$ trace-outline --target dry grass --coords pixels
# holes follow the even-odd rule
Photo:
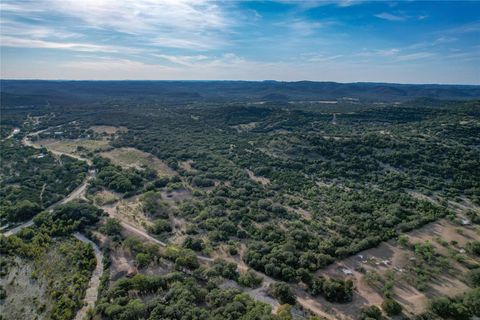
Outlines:
[[[258,122],[251,122],[249,123],[236,125],[234,126],[230,126],[233,128],[239,133],[243,132],[247,132],[257,127],[258,126]]]
[[[413,252],[396,244],[395,241],[391,240],[371,249],[365,250],[356,255],[335,263],[316,273],[321,276],[325,274],[339,278],[345,278],[342,269],[347,268],[353,272],[351,277],[355,284],[356,292],[353,302],[346,304],[332,304],[320,299],[316,300],[317,307],[322,306],[332,311],[338,318],[355,319],[354,315],[362,305],[371,304],[379,305],[383,300],[382,296],[378,289],[368,285],[365,280],[364,273],[358,271],[361,267],[366,271],[373,271],[383,276],[388,271],[394,271],[396,279],[393,290],[394,299],[401,303],[406,315],[418,314],[426,310],[428,299],[439,296],[456,296],[466,291],[470,288],[463,282],[467,269],[452,258],[449,258],[452,268],[451,272],[440,274],[427,283],[427,289],[421,292],[405,280],[409,275],[407,267],[414,256]],[[436,239],[441,239],[448,242],[457,241],[457,245],[449,247],[457,252],[464,248],[467,242],[478,239],[478,231],[473,227],[461,227],[447,220],[442,220],[406,234],[411,243],[415,243],[428,241],[434,245],[437,252],[446,257],[450,256],[448,249],[439,244]],[[460,227],[463,231],[461,233],[457,232]]]
[[[116,195],[112,192],[106,190],[102,190],[94,194],[93,199],[93,201],[96,205],[101,206],[107,205],[113,203],[119,199],[117,195]]]
[[[196,171],[196,170],[192,168],[193,160],[189,160],[185,161],[179,161],[179,166],[184,170],[188,172],[191,172]]]
[[[99,125],[97,126],[93,126],[88,129],[95,131],[93,132],[101,134],[103,133],[110,134],[114,134],[118,132],[124,132],[128,131],[128,128],[122,126],[118,127],[110,126]]]
[[[119,220],[124,221],[133,226],[137,227],[145,232],[145,227],[153,224],[148,217],[144,213],[143,209],[143,205],[138,196],[130,198],[121,200],[117,203],[115,208],[116,212],[116,216]]]
[[[264,177],[258,176],[255,175],[251,170],[247,169],[246,168],[246,172],[251,180],[252,180],[263,185],[267,185],[271,183],[269,179]]]
[[[96,152],[108,149],[109,147],[109,142],[105,140],[98,140],[76,139],[67,139],[63,140],[49,139],[43,139],[35,142],[35,144],[60,153],[71,154],[77,154],[77,148],[82,147],[92,152]]]
[[[0,277],[0,284],[6,291],[6,298],[1,302],[0,313],[5,319],[45,319],[46,313],[49,309],[48,297],[46,293],[47,282],[42,278],[38,279],[32,278],[33,269],[33,264],[29,261],[16,257],[13,259],[13,264],[9,266],[9,271],[8,275],[4,277]],[[45,304],[45,310],[42,310],[42,304]]]
[[[171,176],[176,173],[170,168],[162,161],[156,157],[148,153],[139,150],[134,148],[118,148],[106,152],[102,152],[100,156],[110,159],[114,164],[119,165],[125,168],[134,168],[141,169],[146,167],[152,169],[156,171],[158,175],[165,176]]]

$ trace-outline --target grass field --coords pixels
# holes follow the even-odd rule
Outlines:
[[[88,129],[90,129],[94,131],[96,133],[100,133],[100,134],[104,133],[109,134],[114,134],[118,132],[125,132],[129,130],[125,127],[104,126],[99,125],[100,126],[93,126]]]
[[[119,165],[125,168],[134,168],[141,169],[145,167],[152,169],[156,171],[158,175],[163,176],[171,176],[176,173],[170,168],[162,161],[156,157],[148,153],[146,153],[134,148],[118,148],[106,152],[102,152],[100,155],[111,160],[115,164]]]
[[[51,139],[43,139],[35,142],[35,144],[40,146],[45,147],[50,150],[68,154],[73,154],[77,153],[77,147],[85,148],[85,149],[91,152],[96,152],[108,149],[109,147],[109,142],[105,140],[70,139],[61,140]]]

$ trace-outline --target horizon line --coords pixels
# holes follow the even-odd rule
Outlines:
[[[345,82],[322,80],[275,80],[271,79],[255,80],[243,80],[221,79],[207,80],[197,79],[193,80],[165,79],[49,79],[27,78],[18,79],[14,78],[5,79],[0,77],[0,81],[34,81],[57,82],[260,82],[297,83],[301,82],[324,83],[349,84],[376,84],[399,85],[411,85],[424,86],[428,85],[439,86],[480,86],[480,82],[475,84],[470,83],[466,84],[458,83],[417,83],[395,82],[369,81],[363,81]]]

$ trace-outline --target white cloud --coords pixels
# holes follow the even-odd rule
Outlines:
[[[418,52],[416,53],[412,53],[398,56],[397,59],[399,61],[409,61],[423,59],[431,57],[435,55],[434,53],[428,52]]]
[[[334,60],[338,59],[342,57],[344,57],[344,55],[337,55],[329,56],[317,55],[308,59],[309,62],[325,62]]]
[[[109,41],[114,37],[118,37],[118,33],[128,36],[134,36],[136,42],[142,45],[159,46],[200,50],[210,49],[215,46],[221,46],[225,43],[224,36],[235,21],[220,6],[213,2],[204,0],[166,0],[162,1],[150,0],[138,0],[134,1],[120,0],[47,0],[25,1],[20,2],[4,0],[2,4],[2,11],[11,17],[22,17],[27,16],[31,19],[40,19],[44,25],[49,23],[57,27],[63,23],[53,21],[58,17],[64,20],[68,19],[67,23],[70,27],[79,26],[84,30],[84,36],[88,36],[88,30],[97,29],[97,36],[105,37],[99,41],[105,40]],[[2,34],[12,36],[11,30],[2,31]],[[34,22],[31,22],[33,30]],[[29,38],[35,38],[31,34]]]
[[[375,17],[386,20],[393,21],[403,21],[407,19],[407,17],[400,15],[396,15],[389,13],[384,12],[379,14],[374,15]]]
[[[1,34],[7,36],[23,38],[44,39],[44,40],[51,39],[59,39],[61,40],[71,38],[77,38],[81,37],[81,34],[61,29],[60,27],[55,28],[43,25],[35,25],[24,23],[9,19],[3,18],[0,20]]]
[[[365,1],[359,0],[341,0],[336,4],[340,7],[348,7],[360,4],[361,4]]]
[[[194,66],[196,62],[203,61],[209,59],[208,57],[204,55],[184,56],[177,56],[161,54],[153,54],[153,56],[169,61],[176,64],[188,66]]]
[[[382,50],[377,50],[377,54],[383,56],[392,56],[397,55],[400,51],[400,49],[394,48],[390,49]]]
[[[131,50],[130,48],[126,48],[114,46],[109,46],[86,43],[66,42],[56,42],[33,39],[17,38],[6,36],[2,36],[0,42],[3,47],[31,48],[59,49],[75,51],[94,52],[105,52],[114,53],[126,50]]]

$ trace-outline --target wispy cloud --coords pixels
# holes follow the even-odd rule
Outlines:
[[[54,42],[61,37],[61,33],[55,34],[44,25],[52,24],[57,29],[62,26],[61,22],[54,21],[59,17],[64,21],[68,21],[69,26],[82,26],[86,37],[91,30],[97,30],[97,41],[104,43],[123,36],[133,38],[134,42],[142,46],[153,46],[204,50],[225,44],[224,35],[228,33],[230,27],[236,20],[223,11],[221,6],[211,1],[177,0],[156,1],[152,0],[123,1],[117,0],[42,0],[17,2],[10,0],[4,0],[2,4],[2,12],[12,18],[19,20],[27,14],[29,19],[22,23],[24,27],[17,25],[21,22],[2,23],[2,35],[19,38],[18,42],[25,43],[25,37]],[[75,33],[64,32],[65,39]],[[44,26],[38,29],[38,24],[35,20],[41,21]],[[63,44],[59,43],[58,47],[63,48]],[[23,34],[20,30],[26,30]],[[104,39],[98,38],[103,35]]]
[[[195,65],[196,62],[208,60],[209,58],[208,56],[202,55],[186,56],[182,55],[178,56],[161,54],[154,54],[153,56],[166,60],[175,64],[177,64],[187,66],[191,66]]]
[[[429,58],[435,55],[435,53],[429,52],[419,52],[415,53],[412,53],[403,55],[399,55],[397,58],[398,61],[410,61],[422,59]]]
[[[458,34],[471,33],[475,32],[480,33],[480,21],[476,21],[474,22],[468,23],[455,27],[449,29],[445,31],[446,33],[451,34]]]
[[[47,41],[35,39],[27,39],[17,38],[6,36],[2,36],[1,41],[2,46],[6,47],[27,48],[33,48],[56,49],[69,50],[73,51],[96,52],[104,52],[114,53],[122,51],[128,50],[128,52],[132,52],[131,48],[104,45],[100,45],[88,43],[64,42],[57,42]]]
[[[339,55],[327,56],[321,55],[318,55],[308,58],[308,61],[311,62],[325,62],[335,60],[344,57],[344,55]]]
[[[402,15],[398,15],[385,12],[382,13],[373,15],[375,16],[375,17],[386,20],[393,21],[403,21],[407,19],[407,17]]]
[[[366,1],[360,0],[339,0],[341,1],[337,1],[337,6],[342,7],[348,7],[361,4],[365,2]]]

